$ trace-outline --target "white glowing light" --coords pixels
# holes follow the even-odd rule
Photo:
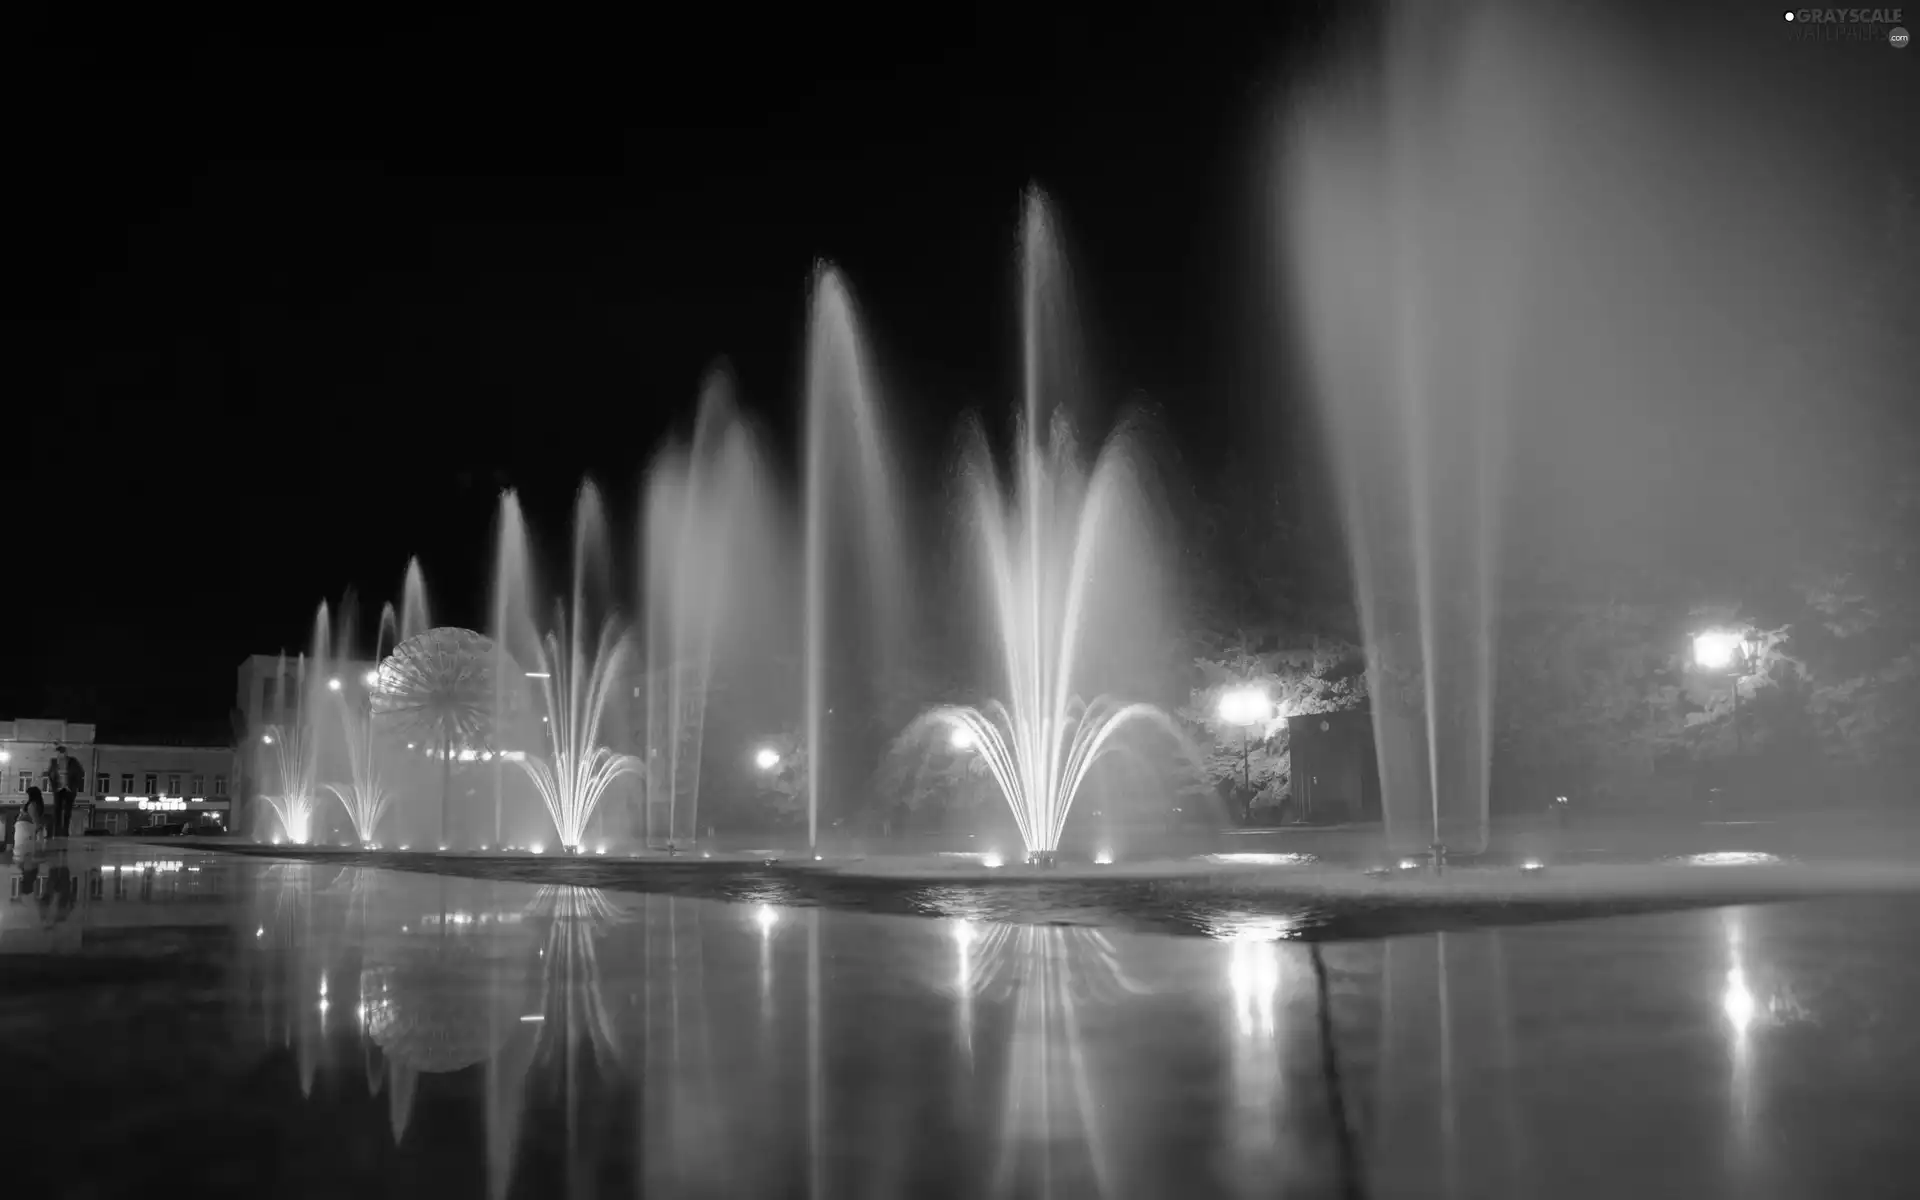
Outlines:
[[[1102,849],[1096,851],[1093,861],[1097,865],[1109,865],[1113,863],[1114,858],[1113,852],[1109,849]]]
[[[478,756],[478,752],[470,748],[460,750],[457,757],[460,762],[471,762],[476,760]]]
[[[542,854],[544,850],[543,844],[539,843],[534,843],[529,847],[530,853],[537,855]]]
[[[767,904],[761,904],[755,907],[754,920],[763,933],[769,933],[780,920],[779,910],[774,906]]]
[[[1529,858],[1522,863],[1521,869],[1526,872],[1536,872],[1543,869],[1544,865],[1540,860],[1533,858]]]
[[[1710,631],[1697,635],[1694,639],[1694,650],[1696,663],[1703,668],[1714,670],[1726,668],[1734,662],[1741,648],[1742,638],[1736,633],[1725,631]]]
[[[256,929],[256,938],[264,938],[264,926]]]
[[[270,735],[263,734],[261,740],[263,744],[272,745],[274,741],[273,737]]]
[[[976,744],[976,738],[973,732],[965,726],[955,726],[952,730],[949,737],[949,745],[956,750],[967,750],[973,748]]]
[[[595,852],[598,855],[605,855],[608,851],[608,846],[603,843],[596,847]]]
[[[411,751],[415,749],[416,747],[415,743],[410,742],[405,745],[406,750]]]
[[[526,671],[524,677],[532,679],[547,679],[551,678],[551,672],[535,671]]]
[[[403,844],[398,847],[401,851],[406,851],[410,850],[410,844]]]
[[[770,747],[762,747],[755,753],[754,760],[756,767],[763,771],[770,771],[777,767],[782,759],[779,753]]]
[[[494,756],[491,751],[482,751],[480,755],[481,761],[486,762],[492,761]]]
[[[449,846],[442,844],[437,847],[440,852],[446,852]]]
[[[990,851],[983,854],[980,860],[983,866],[990,868],[1000,868],[1004,862],[1002,855],[996,851]]]
[[[1402,870],[1410,870],[1417,869],[1420,864],[1416,859],[1408,858],[1404,858],[1399,861],[1399,868]]]
[[[379,674],[377,670],[370,669],[363,674],[363,684],[370,689],[378,686],[379,680]]]
[[[817,862],[823,861],[823,856],[819,854],[815,854],[812,859]]]
[[[529,1014],[523,1015],[518,1019],[523,1023],[540,1023],[544,1021],[544,1014]]]
[[[972,945],[977,936],[973,920],[966,918],[956,918],[952,926],[952,933],[957,946],[963,951]]]
[[[330,691],[340,691],[342,686],[341,681],[336,677],[330,678],[327,682],[327,686]]]
[[[1273,707],[1265,692],[1257,688],[1248,687],[1228,691],[1220,697],[1217,709],[1220,719],[1228,724],[1250,726],[1270,719]]]

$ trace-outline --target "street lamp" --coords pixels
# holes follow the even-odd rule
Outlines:
[[[1264,690],[1254,687],[1242,687],[1224,692],[1218,703],[1218,716],[1225,723],[1241,726],[1243,749],[1243,788],[1250,793],[1250,753],[1249,730],[1252,725],[1270,720],[1273,707]]]
[[[1735,741],[1735,757],[1739,757],[1743,750],[1739,705],[1741,679],[1750,672],[1757,657],[1758,639],[1746,632],[1723,630],[1710,630],[1694,636],[1694,652],[1696,664],[1703,669],[1712,671],[1727,670],[1731,671],[1731,693],[1732,725]]]

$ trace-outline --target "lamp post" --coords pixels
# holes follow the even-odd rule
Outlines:
[[[1220,719],[1226,723],[1239,726],[1242,731],[1243,773],[1243,789],[1250,794],[1250,742],[1249,731],[1251,726],[1269,719],[1272,711],[1272,704],[1263,690],[1250,686],[1229,690],[1220,697],[1217,710]]]
[[[1735,760],[1743,754],[1743,736],[1741,731],[1739,701],[1741,680],[1753,663],[1757,650],[1757,639],[1746,633],[1724,630],[1711,630],[1694,636],[1694,653],[1696,664],[1709,671],[1729,670],[1731,674],[1731,719],[1735,742]]]

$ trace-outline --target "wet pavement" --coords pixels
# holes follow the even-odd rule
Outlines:
[[[5,1180],[22,1194],[53,1195],[842,1197],[1739,1196],[1907,1195],[1920,1152],[1906,1129],[1920,1105],[1920,1050],[1908,1018],[1920,978],[1908,949],[1920,928],[1920,897],[1869,895],[1304,943],[1290,924],[1254,913],[1185,938],[1108,927],[899,915],[744,891],[729,899],[255,857],[94,840],[5,867],[9,899],[0,908],[0,1033],[12,1106]]]

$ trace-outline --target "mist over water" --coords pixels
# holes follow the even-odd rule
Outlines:
[[[1677,25],[1665,41],[1619,14],[1547,14],[1521,5],[1394,6],[1374,39],[1357,43],[1290,104],[1282,125],[1276,215],[1292,320],[1306,346],[1310,388],[1337,476],[1368,660],[1385,814],[1396,847],[1483,847],[1500,714],[1502,622],[1539,604],[1690,595],[1695,603],[1777,587],[1841,514],[1858,511],[1862,476],[1879,455],[1863,431],[1876,398],[1858,389],[1786,384],[1816,367],[1843,379],[1838,347],[1864,345],[1857,328],[1818,350],[1788,349],[1781,331],[1829,329],[1849,269],[1847,220],[1870,220],[1857,178],[1821,174],[1818,141],[1753,80],[1687,56],[1708,39]]]

